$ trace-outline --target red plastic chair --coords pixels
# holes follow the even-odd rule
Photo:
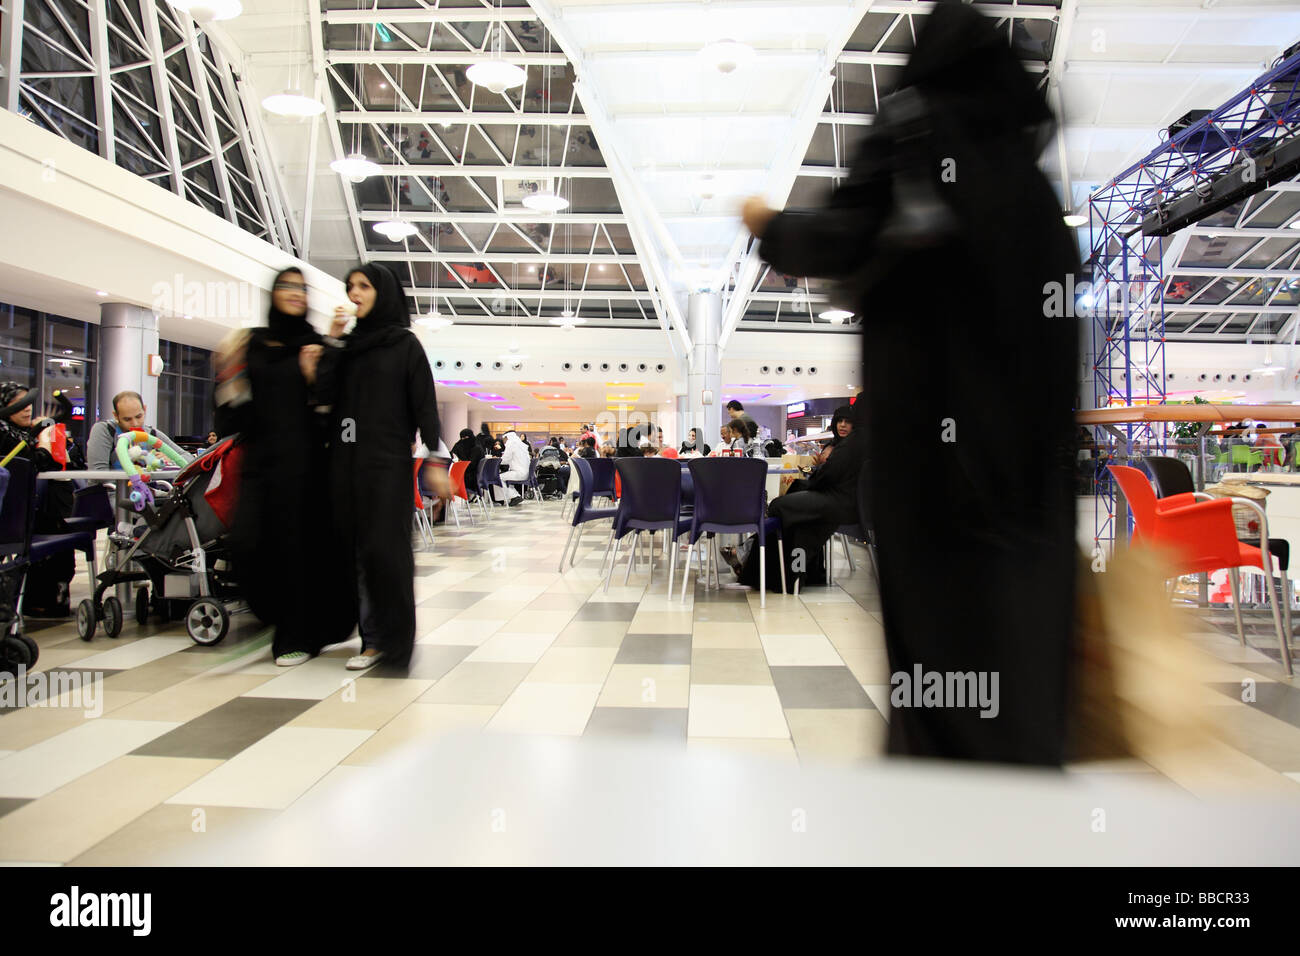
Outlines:
[[[425,509],[425,503],[420,491],[419,478],[420,469],[425,464],[424,459],[413,459],[413,484],[415,515],[415,519],[417,527],[425,544],[431,546],[433,542],[432,524]]]
[[[1284,668],[1289,676],[1293,673],[1288,637],[1284,631],[1278,598],[1274,589],[1273,557],[1268,550],[1267,524],[1261,507],[1247,499],[1208,498],[1199,501],[1196,493],[1186,493],[1159,499],[1146,474],[1132,467],[1114,465],[1107,468],[1119,484],[1133,514],[1136,526],[1133,544],[1163,550],[1171,557],[1175,574],[1192,574],[1228,569],[1232,586],[1234,611],[1240,642],[1245,644],[1240,605],[1239,567],[1257,567],[1264,573]],[[1234,503],[1251,507],[1259,513],[1261,525],[1261,547],[1239,542],[1232,514]]]
[[[469,497],[465,481],[465,474],[470,463],[466,461],[458,461],[452,463],[449,470],[449,479],[453,496],[453,505],[456,498],[464,501],[472,526],[474,523],[473,512],[469,505]],[[458,529],[460,525],[458,515],[454,507],[451,507],[451,512],[456,521]]]

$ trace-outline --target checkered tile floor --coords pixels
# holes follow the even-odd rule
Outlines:
[[[411,742],[467,727],[496,734],[644,738],[689,749],[735,751],[792,764],[859,764],[877,759],[886,724],[888,670],[877,596],[865,553],[857,549],[852,575],[839,558],[837,585],[794,596],[770,595],[763,610],[755,593],[704,588],[700,578],[684,603],[667,592],[667,562],[658,555],[652,581],[643,563],[624,585],[623,558],[607,593],[599,573],[608,525],[596,524],[586,535],[575,567],[556,572],[568,529],[557,502],[530,502],[473,527],[438,526],[434,549],[417,551],[418,646],[410,674],[401,678],[370,671],[351,681],[342,664],[359,647],[355,640],[294,669],[276,668],[270,658],[269,632],[241,614],[222,645],[194,646],[180,625],[138,627],[129,615],[120,638],[81,643],[71,623],[28,628],[41,647],[38,670],[102,675],[102,714],[93,717],[73,706],[10,708],[0,716],[0,861],[126,865],[190,836],[194,808],[204,808],[209,833],[226,823],[271,818],[344,769],[360,773]],[[1266,652],[1236,645],[1229,616],[1204,620],[1192,639],[1214,659],[1224,700],[1215,719],[1226,742],[1266,771],[1300,783],[1300,691]],[[1244,675],[1259,681],[1259,700],[1250,706],[1235,699]],[[1270,632],[1252,624],[1252,644],[1266,650]],[[1151,774],[1151,768],[1129,761],[1117,769]],[[78,573],[73,603],[85,594],[85,575]]]

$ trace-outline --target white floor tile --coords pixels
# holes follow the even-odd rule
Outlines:
[[[193,641],[187,636],[154,636],[115,646],[110,649],[84,657],[66,666],[82,668],[127,669],[140,666],[194,646]]]
[[[37,798],[44,795],[88,772],[94,770],[179,726],[177,722],[119,720],[99,718],[84,723],[0,760],[0,796]]]
[[[688,737],[779,738],[789,738],[790,734],[775,686],[765,685],[692,685],[690,689],[690,707],[688,727]]]
[[[484,729],[490,732],[525,734],[560,735],[578,736],[582,734],[601,690],[601,684],[525,683],[516,689]]]

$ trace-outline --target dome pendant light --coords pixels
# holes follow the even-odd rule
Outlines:
[[[514,64],[506,62],[504,58],[504,25],[496,24],[492,45],[492,59],[473,64],[466,71],[465,76],[474,84],[485,88],[495,94],[502,94],[508,89],[521,86],[526,82],[527,74],[525,70]]]
[[[267,112],[281,116],[301,118],[317,116],[325,111],[325,104],[316,98],[308,96],[298,89],[288,89],[279,93],[270,95],[263,99],[261,105]]]
[[[523,206],[532,211],[550,214],[562,211],[568,208],[569,202],[552,188],[548,188],[525,196],[521,201]]]
[[[343,158],[334,160],[330,164],[330,169],[339,174],[354,179],[364,179],[369,176],[378,175],[382,172],[381,167],[359,152],[354,152]]]
[[[170,0],[171,5],[175,8],[190,15],[195,20],[200,23],[231,19],[238,16],[242,13],[242,6],[239,0]]]

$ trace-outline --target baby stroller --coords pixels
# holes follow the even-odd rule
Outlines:
[[[137,622],[145,622],[151,608],[165,620],[183,615],[187,633],[195,643],[206,646],[218,644],[228,631],[230,614],[237,596],[224,539],[233,519],[239,479],[240,450],[236,436],[228,437],[182,468],[166,496],[155,498],[146,476],[136,470],[131,482],[131,503],[143,519],[127,532],[124,525],[108,537],[116,555],[114,567],[100,574],[93,597],[83,600],[77,610],[78,634],[86,641],[93,635],[97,620],[103,620],[108,635],[115,636],[122,626],[122,607],[115,595],[104,597],[106,591],[123,583],[148,580],[148,584],[137,590],[135,600]],[[150,444],[161,450],[158,441],[142,432],[130,432],[119,437],[119,460],[125,464],[123,448],[132,442]],[[141,570],[129,569],[130,561],[139,565]]]

